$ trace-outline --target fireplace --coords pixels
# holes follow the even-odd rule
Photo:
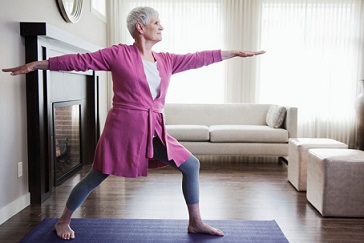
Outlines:
[[[56,187],[64,181],[82,166],[81,149],[81,101],[68,101],[66,102],[57,102],[53,103],[53,151],[54,169],[55,173],[54,178]]]
[[[28,149],[29,187],[31,204],[40,204],[50,197],[54,189],[87,164],[92,163],[94,151],[99,137],[99,109],[98,88],[99,78],[94,71],[78,72],[56,72],[40,70],[26,74],[27,111]],[[97,50],[101,48],[91,44],[78,37],[45,23],[20,23],[20,32],[25,41],[26,63],[38,60],[45,60],[50,57],[70,53],[83,53]]]

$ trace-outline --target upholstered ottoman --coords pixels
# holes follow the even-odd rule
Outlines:
[[[364,151],[351,149],[309,149],[307,169],[307,200],[320,212],[322,216],[343,217],[364,217]]]
[[[330,148],[347,149],[348,147],[347,145],[341,142],[332,139],[322,138],[291,138],[289,141],[288,166],[288,181],[299,191],[306,191],[307,171],[307,162],[308,150],[312,148]]]

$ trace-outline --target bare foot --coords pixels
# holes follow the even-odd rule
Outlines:
[[[198,225],[194,225],[190,223],[190,224],[188,227],[188,232],[191,233],[195,233],[206,234],[220,236],[224,236],[224,233],[219,229],[214,228],[206,224],[202,223]]]
[[[73,230],[71,228],[69,224],[70,223],[67,223],[57,222],[55,226],[56,231],[59,238],[67,240],[73,239],[75,238],[75,234]]]

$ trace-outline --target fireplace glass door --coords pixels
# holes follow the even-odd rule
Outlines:
[[[53,103],[53,125],[54,129],[53,133],[54,155],[54,166],[55,184],[58,185],[61,183],[75,172],[82,166],[81,159],[81,114],[81,102],[73,101],[71,102],[61,102]]]

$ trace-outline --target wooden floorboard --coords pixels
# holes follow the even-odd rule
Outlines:
[[[287,165],[281,162],[265,163],[246,163],[242,162],[226,163],[211,163],[202,160],[200,178],[200,200],[201,212],[204,219],[219,220],[231,219],[252,220],[275,220],[281,228],[283,232],[290,242],[364,242],[364,218],[324,218],[306,201],[306,192],[297,192],[287,180]],[[169,167],[161,169],[151,170],[148,177],[129,179],[111,176],[93,192],[82,206],[74,213],[74,217],[81,218],[127,218],[150,219],[187,219],[187,212],[181,190],[181,176],[179,172]],[[45,218],[50,217],[60,217],[69,193],[73,187],[87,172],[90,167],[86,167],[79,173],[71,178],[56,189],[51,198],[41,205],[32,205],[26,208],[1,225],[0,226],[0,242],[16,242],[23,238],[32,228]]]

